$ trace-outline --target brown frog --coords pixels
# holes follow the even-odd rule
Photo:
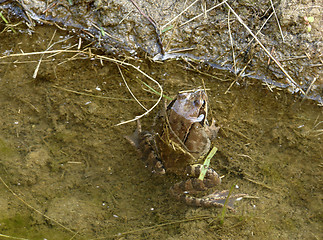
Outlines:
[[[177,96],[164,110],[159,113],[156,119],[154,134],[142,130],[138,120],[138,128],[132,136],[127,138],[141,153],[143,158],[154,173],[165,174],[166,171],[181,175],[192,176],[187,180],[176,184],[170,188],[172,195],[190,205],[209,207],[210,206],[223,206],[227,198],[227,207],[233,210],[233,202],[246,194],[241,194],[229,196],[229,191],[217,191],[202,198],[191,196],[199,191],[205,191],[219,184],[221,180],[217,173],[211,168],[208,169],[203,181],[198,179],[202,165],[198,163],[203,160],[202,158],[208,153],[211,147],[211,143],[215,138],[219,129],[212,120],[212,125],[208,125],[207,118],[207,96],[204,90],[198,89],[194,91],[181,92]]]

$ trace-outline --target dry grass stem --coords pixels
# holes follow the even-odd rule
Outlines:
[[[232,81],[232,82],[225,92],[223,93],[226,94],[227,94],[234,84],[237,82],[238,78],[236,78],[236,79]]]
[[[44,214],[29,204],[23,199],[16,194],[4,181],[1,176],[0,179],[0,180],[3,184],[11,193],[12,194],[25,205],[29,208],[41,215],[47,219],[55,223],[59,226],[70,232],[74,234],[76,234],[76,232],[70,229],[62,224],[56,220]]]
[[[232,12],[236,17],[238,20],[246,29],[258,43],[261,47],[266,53],[276,64],[282,71],[286,76],[291,83],[304,95],[305,95],[305,93],[300,87],[292,78],[288,73],[281,65],[270,53],[264,46],[257,37],[243,21],[239,16],[231,7],[228,3],[224,2],[227,6]]]
[[[280,32],[283,42],[284,42],[284,38],[282,30],[280,25],[279,20],[274,7],[272,0],[270,0],[272,9],[273,9],[273,12],[275,16],[277,22]]]
[[[206,0],[203,0],[202,7],[202,8],[204,12],[204,18],[207,19],[207,15],[206,8],[207,10],[206,5]]]
[[[323,121],[318,122],[319,116],[318,116],[314,124],[314,126],[309,132],[316,137],[321,135],[322,133],[323,135],[323,129],[316,129],[319,125],[323,123]]]
[[[133,9],[129,11],[119,22],[120,25],[133,11]]]
[[[173,22],[184,13],[190,8],[198,2],[200,0],[197,0],[195,1],[187,7],[181,12],[171,20],[161,27],[161,30],[165,29],[165,28]]]
[[[254,40],[254,39],[255,38],[251,39],[245,47],[237,54],[236,58],[238,58],[244,51],[245,53],[245,51]],[[257,36],[261,31],[264,27],[268,21],[273,15],[273,12],[272,12],[269,17],[268,17],[260,28],[255,35]],[[259,43],[257,43],[255,44],[253,44],[255,45],[251,47],[253,48]]]
[[[248,158],[254,162],[255,162],[253,158],[252,159],[249,155],[243,154],[236,154],[239,156]]]
[[[59,25],[58,23],[54,22],[54,25],[59,29],[65,31],[68,29],[66,28],[65,28]],[[51,22],[46,23],[49,24],[51,25]]]
[[[243,138],[248,139],[246,140],[250,141],[250,138],[241,133],[241,132],[233,130],[233,129],[226,127],[222,127],[222,129],[226,129],[236,134],[237,135],[242,137]]]
[[[73,48],[78,46],[78,44],[75,44],[71,46],[66,48],[66,50],[73,49]],[[55,53],[46,57],[47,58],[51,58],[61,53]],[[80,50],[79,51],[76,55],[73,56],[79,55],[79,54],[83,52]]]
[[[173,50],[168,52],[169,54],[178,53],[190,51],[196,50],[198,48],[194,47],[189,48],[179,49]]]
[[[9,61],[11,62],[7,61],[1,61],[0,64],[25,64],[34,63],[38,63],[38,60],[34,60],[22,61],[14,60],[16,61]],[[52,62],[52,60],[48,59],[49,60],[43,59],[42,62]]]
[[[131,90],[128,85],[121,70],[119,65],[117,64],[118,69],[125,85],[131,95],[140,106],[146,111],[148,110],[136,97]]]
[[[238,76],[239,77],[244,76],[242,77],[246,76],[242,74],[245,72],[245,71],[250,62],[251,62],[252,58],[250,58],[247,63],[246,63],[244,67],[240,72]]]
[[[118,41],[120,42],[122,41],[118,38],[113,36],[105,31],[101,28],[91,21],[90,21],[93,27],[97,29],[98,31],[102,32],[109,37]]]
[[[176,32],[175,32],[178,27],[178,23],[177,20],[172,29],[172,31],[171,36],[170,36],[168,41],[165,47],[165,52],[170,53],[172,53],[172,51],[167,52],[169,51],[167,50],[171,47],[169,47],[172,41],[173,37],[174,36]],[[188,48],[186,49],[190,49],[192,48]],[[166,39],[165,37],[164,39]]]
[[[233,63],[234,69],[234,73],[237,74],[236,64],[235,55],[232,36],[230,25],[230,9],[228,12],[228,29],[230,40],[232,51]]]
[[[61,87],[60,86],[52,85],[52,87],[68,92],[80,95],[88,96],[90,97],[101,98],[107,100],[116,101],[114,100],[125,101],[133,101],[133,99],[120,98],[112,97],[108,97],[104,96],[96,95],[91,94],[77,91]]]
[[[82,38],[80,36],[78,44],[77,49],[80,50],[82,45]]]
[[[23,53],[12,54],[0,57],[0,59],[2,59],[12,57],[27,56],[43,54],[61,53],[78,53],[81,51],[77,50],[45,50],[47,51],[37,52],[30,52],[26,53],[22,52]]]
[[[98,55],[94,55],[96,58],[109,61],[114,63],[122,65],[131,67],[133,68],[140,73],[156,84],[160,90],[160,95],[158,99],[154,105],[144,113],[135,117],[135,118],[125,121],[119,123],[114,126],[119,126],[125,124],[135,121],[136,121],[141,118],[150,113],[160,102],[163,96],[163,89],[159,83],[154,79],[144,72],[139,68],[129,63],[111,58],[104,56]]]
[[[199,74],[203,75],[216,79],[220,81],[224,81],[222,82],[228,81],[208,73],[206,73],[202,71],[201,71],[188,61],[186,60],[188,59],[183,58],[181,59],[187,63],[187,64],[191,66],[191,68],[186,68],[184,69],[188,70],[199,73]],[[176,64],[178,65],[178,66],[183,68],[183,65]]]
[[[159,224],[152,226],[142,228],[120,233],[116,235],[113,236],[115,237],[123,236],[125,235],[137,233],[143,232],[148,230],[152,230],[158,228],[181,223],[193,221],[209,219],[215,217],[212,215],[208,215],[210,216],[199,216],[186,219],[174,221],[167,222],[165,223]],[[108,237],[104,237],[100,238],[95,238],[97,239],[101,239],[110,238]]]
[[[0,237],[8,238],[9,239],[24,240],[28,240],[30,239],[15,237],[2,234],[0,234]]]
[[[246,173],[244,173],[245,176],[243,178],[255,184],[271,190],[275,190],[273,188],[262,182],[257,181],[253,179],[252,179],[250,175]]]
[[[218,7],[227,2],[227,0],[224,0],[224,1],[216,5],[205,11],[205,13],[202,13],[198,15],[183,23],[178,27],[180,27],[187,24],[188,23],[196,19],[197,18],[198,18],[204,15],[204,14],[209,12],[213,10]],[[164,26],[166,26],[165,24]]]
[[[42,54],[35,69],[33,76],[34,80],[37,76],[37,74],[41,63],[44,56],[44,54]],[[52,42],[56,34],[57,31],[56,28],[49,42],[46,50],[48,50],[54,45],[56,44],[51,45]]]
[[[228,92],[231,88],[243,74],[250,62],[251,62],[252,58],[245,64],[245,65],[243,69],[241,70],[239,74],[234,81],[233,81],[225,92],[224,94],[227,94]]]
[[[315,83],[317,79],[315,76],[313,80],[306,91],[305,96],[307,96],[307,95],[310,91],[314,83]]]
[[[283,59],[279,59],[279,62],[284,62],[291,61],[299,59],[304,59],[309,57],[305,55],[302,56],[296,56],[288,58]]]

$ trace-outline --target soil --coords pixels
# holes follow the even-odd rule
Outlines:
[[[252,197],[236,202],[236,212],[224,211],[220,208],[195,208],[176,201],[168,194],[168,189],[181,179],[171,175],[157,176],[148,171],[135,150],[123,137],[132,133],[136,127],[135,122],[118,126],[115,125],[146,112],[132,98],[115,63],[75,52],[41,54],[51,43],[55,43],[55,49],[77,49],[79,39],[53,26],[37,26],[32,32],[27,28],[17,25],[15,34],[11,30],[1,32],[0,64],[0,238],[49,239],[258,239],[322,239],[322,149],[322,110],[317,101],[305,99],[252,78],[244,78],[237,81],[236,76],[229,71],[212,68],[207,64],[190,62],[183,59],[154,62],[142,57],[127,58],[127,61],[142,70],[162,84],[165,94],[171,98],[180,90],[193,89],[204,85],[208,90],[210,112],[209,119],[214,118],[221,129],[214,144],[219,148],[210,165],[223,177],[220,189],[229,189],[234,185],[234,193],[247,193]],[[121,66],[120,70],[132,91],[148,109],[158,98],[143,82],[158,90],[157,86],[135,69],[128,66]],[[149,130],[157,112],[157,108],[141,120],[143,128]],[[23,52],[36,54],[20,56],[14,54]],[[32,78],[41,59],[36,78]],[[88,44],[82,40],[82,46]]]
[[[322,30],[323,18],[321,12],[320,1],[304,0],[281,0],[273,2],[267,0],[221,1],[213,1],[209,0],[199,1],[153,0],[83,0],[75,1],[69,0],[49,2],[44,0],[25,0],[20,4],[6,0],[2,0],[2,7],[9,10],[9,18],[14,15],[24,19],[29,28],[37,24],[55,25],[61,29],[66,29],[72,34],[76,34],[91,41],[95,47],[116,55],[139,57],[145,54],[156,61],[183,58],[188,61],[206,64],[213,68],[224,69],[233,73],[240,79],[245,77],[254,78],[273,86],[287,88],[291,92],[296,93],[323,103],[322,96]],[[257,36],[259,40],[278,62],[274,63],[256,41],[247,29],[242,25],[241,20]],[[285,73],[281,71],[280,66],[285,69]],[[237,15],[241,18],[239,22]]]

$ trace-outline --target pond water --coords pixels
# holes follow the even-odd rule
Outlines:
[[[253,80],[243,79],[233,84],[235,77],[227,73],[182,60],[159,63],[134,59],[126,60],[148,74],[161,84],[167,96],[174,97],[179,90],[193,89],[205,85],[208,94],[210,110],[209,119],[214,118],[221,128],[218,137],[214,143],[218,149],[210,165],[223,177],[220,189],[228,189],[235,185],[234,193],[246,193],[252,197],[236,202],[236,211],[223,213],[221,208],[201,208],[191,207],[177,201],[170,196],[167,189],[180,179],[173,176],[157,176],[148,171],[135,150],[124,138],[136,129],[135,122],[118,126],[115,125],[145,112],[131,96],[115,63],[90,57],[88,52],[81,54],[78,40],[50,27],[37,27],[34,33],[2,33],[0,67],[0,237],[24,239],[200,239],[322,239],[322,131],[323,121],[322,108],[315,102],[303,99]],[[158,90],[158,86],[129,65],[120,67],[121,72],[133,92],[147,108],[153,106],[158,98],[143,82]],[[149,130],[158,111],[158,107],[141,120],[143,127]],[[70,49],[70,51],[41,54],[46,50]],[[32,78],[39,63],[37,77]],[[24,52],[34,54],[18,56]]]

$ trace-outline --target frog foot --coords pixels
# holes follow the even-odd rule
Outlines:
[[[184,202],[188,205],[200,207],[224,207],[224,206],[228,209],[234,211],[234,205],[235,201],[238,201],[247,196],[247,194],[241,194],[229,195],[229,191],[225,190],[221,191],[217,191],[211,194],[200,198],[183,194],[180,195],[176,198]]]
[[[194,194],[201,191],[205,191],[221,183],[221,179],[217,173],[211,168],[208,168],[204,178],[203,181],[199,179],[198,178],[200,174],[202,166],[204,165],[201,164],[193,164],[195,165],[190,165],[186,168],[185,172],[187,175],[193,177],[185,181],[180,182],[176,184],[171,188],[171,192],[175,194],[183,192],[185,193],[189,193]]]
[[[202,207],[222,207],[226,206],[229,210],[234,210],[233,206],[235,201],[240,199],[248,195],[244,194],[240,194],[230,195],[230,192],[228,190],[220,191],[216,191],[209,195],[202,197],[195,197],[188,194],[194,194],[201,191],[205,191],[221,183],[221,179],[218,175],[213,169],[209,168],[208,169],[205,176],[203,181],[197,178],[199,176],[202,166],[201,164],[196,164],[188,167],[187,166],[186,173],[191,176],[194,177],[182,182],[175,184],[170,190],[172,195],[177,199],[184,202],[188,205]]]

